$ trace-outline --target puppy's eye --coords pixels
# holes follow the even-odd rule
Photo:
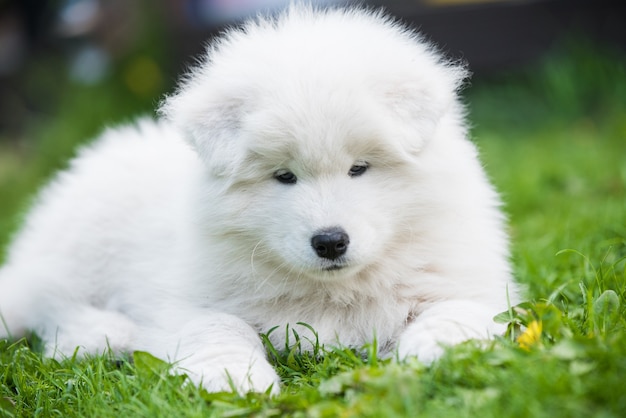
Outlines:
[[[274,178],[277,180],[281,183],[286,184],[293,184],[297,182],[297,178],[296,175],[291,172],[287,170],[282,169],[277,171],[274,174]]]
[[[350,177],[354,177],[359,176],[363,174],[368,170],[369,164],[366,162],[358,162],[350,168],[349,173],[348,173]]]

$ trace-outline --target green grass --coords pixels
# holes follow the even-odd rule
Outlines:
[[[499,318],[511,324],[507,335],[485,346],[470,342],[448,350],[442,359],[428,368],[413,360],[403,364],[377,360],[370,346],[361,353],[337,349],[302,355],[297,348],[267,347],[284,383],[282,394],[273,399],[263,394],[208,394],[168,374],[168,365],[142,352],[123,360],[106,356],[58,361],[40,357],[35,339],[14,342],[0,341],[0,416],[168,416],[268,416],[334,416],[531,417],[626,417],[626,393],[622,387],[626,369],[626,59],[613,53],[571,46],[535,68],[476,82],[467,92],[474,127],[473,133],[490,176],[502,192],[510,220],[515,276],[525,285],[528,302]],[[36,186],[67,159],[77,141],[99,130],[102,120],[119,120],[138,110],[149,108],[146,101],[128,102],[124,89],[113,80],[104,86],[88,88],[70,86],[55,117],[41,120],[29,133],[38,139],[33,152],[19,155],[7,147],[0,161],[13,161],[0,170],[0,235],[4,244]],[[517,339],[526,324],[541,325],[541,332],[525,333],[528,345],[522,348]],[[97,112],[85,107],[85,98],[99,96]]]

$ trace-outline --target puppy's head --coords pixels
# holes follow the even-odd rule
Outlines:
[[[204,162],[212,182],[222,184],[224,193],[220,198],[220,228],[248,243],[254,259],[266,260],[273,268],[325,279],[351,275],[393,252],[404,229],[402,217],[411,201],[407,195],[419,176],[415,169],[416,159],[433,138],[443,117],[452,113],[461,120],[455,92],[465,75],[464,70],[443,61],[414,34],[380,14],[354,10],[317,12],[309,8],[293,7],[275,19],[258,20],[230,32],[213,44],[204,62],[189,75],[175,94],[165,100],[161,112],[183,131]]]

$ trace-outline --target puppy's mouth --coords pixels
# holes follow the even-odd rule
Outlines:
[[[309,273],[311,277],[323,281],[332,280],[343,280],[353,275],[359,271],[359,267],[356,265],[345,260],[337,260],[321,263],[312,271]]]
[[[329,260],[325,262],[320,263],[319,269],[324,272],[330,272],[330,273],[334,272],[350,270],[351,264],[348,260],[343,257],[333,260]]]
[[[326,271],[335,271],[340,270],[346,267],[346,265],[344,264],[331,264],[333,265],[323,267],[323,270]]]

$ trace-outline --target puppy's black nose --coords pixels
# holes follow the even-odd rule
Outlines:
[[[342,228],[336,227],[325,230],[319,231],[319,233],[313,236],[311,240],[311,245],[319,257],[333,260],[341,256],[346,253],[350,241],[347,233]]]

